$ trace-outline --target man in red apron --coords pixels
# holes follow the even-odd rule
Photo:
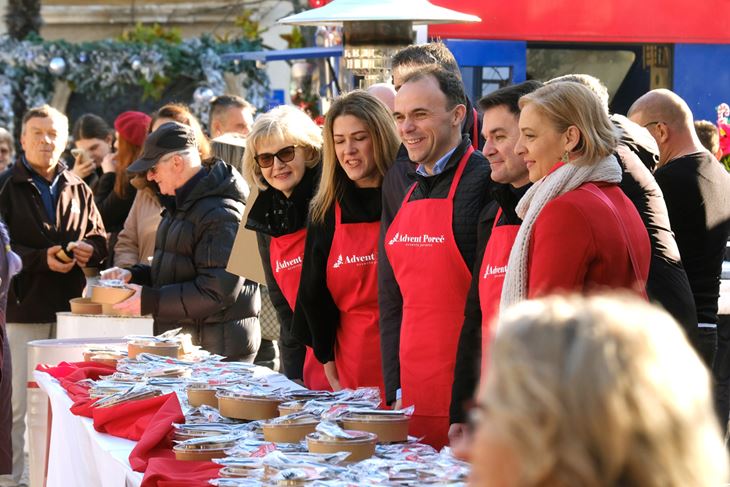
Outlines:
[[[541,87],[541,82],[527,81],[489,93],[478,102],[483,112],[483,134],[485,141],[483,152],[489,161],[491,169],[492,193],[495,201],[486,207],[479,220],[478,250],[474,273],[465,311],[465,318],[459,342],[454,375],[450,415],[451,425],[449,435],[453,447],[469,437],[466,426],[466,413],[472,401],[480,376],[480,370],[485,371],[490,334],[490,326],[498,311],[505,272],[511,249],[521,222],[514,211],[518,201],[530,186],[527,169],[523,158],[513,151],[520,134],[519,127],[519,98]],[[483,358],[481,368],[478,362]]]
[[[404,80],[396,97],[394,114],[400,136],[411,161],[418,164],[416,183],[412,185],[385,236],[385,267],[391,269],[396,281],[386,293],[399,293],[402,297],[402,319],[381,319],[381,341],[387,401],[398,406],[416,406],[409,432],[438,449],[448,443],[448,415],[456,351],[476,248],[476,229],[479,213],[489,201],[489,169],[485,158],[472,147],[468,136],[462,138],[461,129],[466,110],[466,100],[460,78],[434,65],[411,73]]]

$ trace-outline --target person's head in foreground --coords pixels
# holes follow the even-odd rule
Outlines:
[[[727,482],[727,456],[713,410],[708,373],[673,319],[662,310],[632,298],[622,297],[555,297],[519,303],[501,316],[491,354],[489,373],[474,414],[478,427],[471,454],[472,467],[471,486],[498,487],[522,486],[569,487],[619,486],[624,487],[717,487]]]

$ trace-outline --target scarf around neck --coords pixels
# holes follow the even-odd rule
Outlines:
[[[575,189],[584,184],[590,182],[619,183],[622,179],[622,169],[615,156],[611,155],[591,165],[577,165],[573,163],[564,164],[535,183],[520,200],[516,209],[517,215],[523,220],[510,253],[501,296],[500,313],[511,305],[526,299],[527,295],[528,263],[528,253],[534,224],[543,208],[552,200]]]

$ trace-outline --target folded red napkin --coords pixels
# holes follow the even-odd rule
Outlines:
[[[160,458],[151,458],[140,487],[209,487],[208,480],[218,477],[218,473],[221,467],[220,465],[207,461],[203,462],[193,461],[179,461],[174,459]]]
[[[172,401],[173,405],[169,406],[174,412],[180,412],[180,421],[184,421],[177,396],[174,392],[166,395],[154,397],[147,399],[132,401],[105,408],[92,408],[93,426],[97,431],[136,441],[140,439],[145,431],[151,424],[154,416],[168,401]],[[171,424],[173,415],[167,415],[164,419],[167,423],[168,428]]]
[[[129,459],[132,470],[144,472],[150,459],[161,457],[174,459],[172,448],[173,423],[184,423],[185,419],[180,406],[178,398],[175,394],[168,394],[167,399],[150,420],[137,444],[130,454]]]

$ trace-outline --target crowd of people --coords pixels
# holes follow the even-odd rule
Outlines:
[[[83,292],[86,274],[124,280],[135,294],[115,307],[128,315],[152,315],[156,334],[181,326],[202,348],[233,360],[254,361],[261,345],[259,284],[225,271],[240,224],[257,234],[259,257],[278,320],[282,373],[314,390],[379,387],[385,408],[415,407],[409,432],[438,449],[448,444],[474,463],[473,484],[489,486],[546,485],[720,485],[729,473],[719,425],[726,429],[730,406],[724,363],[730,351],[717,327],[721,267],[730,230],[730,176],[711,150],[702,146],[688,104],[669,90],[653,90],[638,99],[625,116],[609,113],[609,93],[597,78],[579,74],[517,84],[484,95],[474,107],[466,95],[455,58],[442,43],[407,46],[392,58],[393,83],[345,93],[332,103],[320,128],[301,110],[283,105],[260,115],[242,98],[221,95],[211,101],[209,135],[246,137],[242,160],[224,160],[186,105],[167,104],[153,114],[125,111],[111,124],[91,113],[78,118],[72,129],[72,158],[64,160],[69,132],[67,116],[48,106],[33,108],[24,115],[18,158],[8,132],[0,132],[0,157],[14,161],[0,176],[1,236],[6,250],[0,263],[0,291],[7,302],[0,381],[0,472],[16,483],[22,473],[27,341],[54,337],[55,314]],[[2,433],[7,426],[12,375],[12,435]],[[709,369],[718,385],[712,400]]]

